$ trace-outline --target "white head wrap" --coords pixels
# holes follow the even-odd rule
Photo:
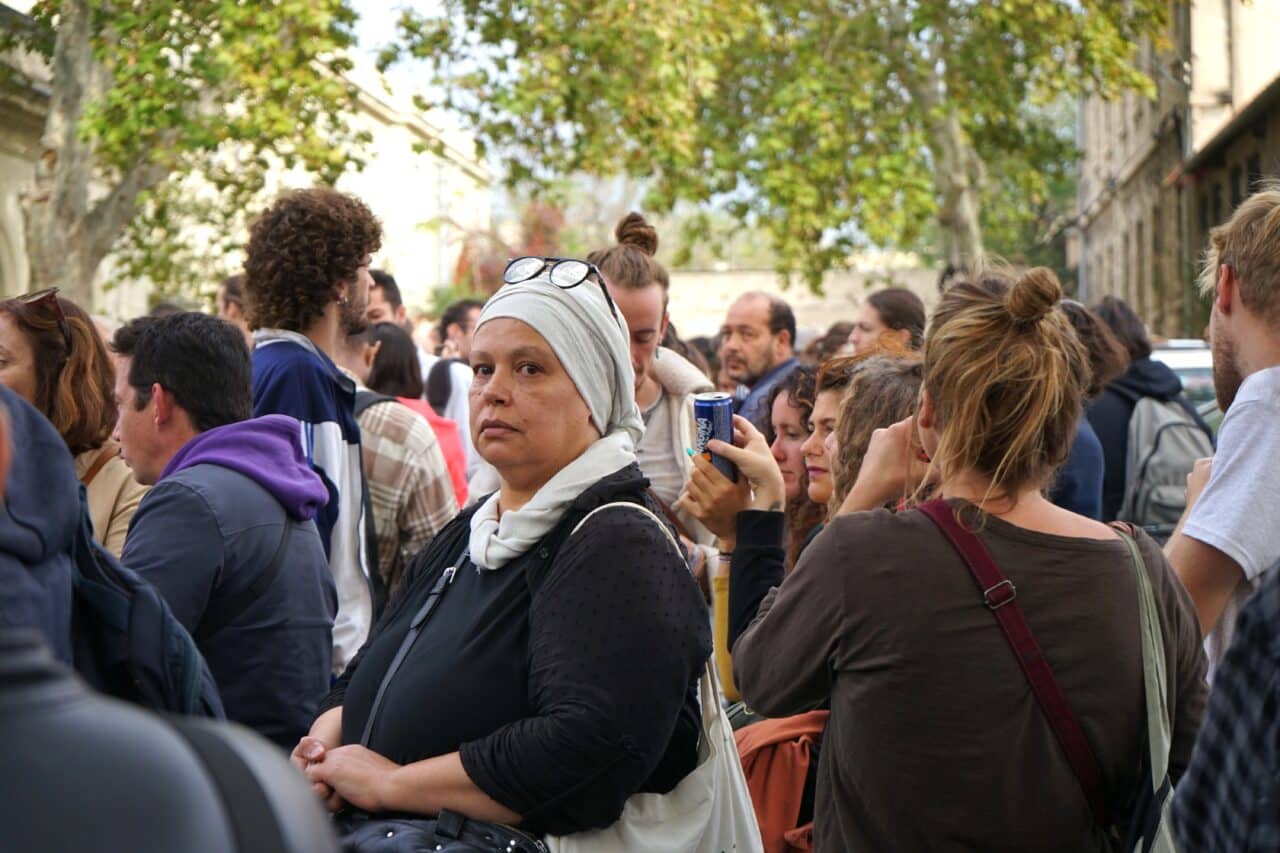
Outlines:
[[[493,319],[504,318],[520,320],[538,332],[553,350],[590,411],[593,423],[603,436],[556,474],[519,510],[505,512],[498,520],[498,494],[492,496],[471,516],[470,557],[480,568],[497,569],[528,550],[556,525],[568,504],[596,482],[636,461],[635,450],[644,433],[643,420],[634,398],[634,375],[629,352],[629,333],[620,314],[615,320],[599,284],[589,280],[567,290],[550,282],[545,273],[529,281],[502,287],[485,305],[476,328]]]

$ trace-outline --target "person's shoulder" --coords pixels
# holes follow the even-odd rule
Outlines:
[[[574,523],[568,534],[568,540],[561,550],[571,554],[587,554],[616,562],[623,568],[666,563],[677,565],[683,570],[685,565],[678,541],[665,520],[647,504],[640,493],[619,499],[603,502],[582,515]],[[624,548],[628,559],[616,560]]]
[[[296,369],[303,371],[327,372],[324,363],[316,354],[300,344],[288,339],[274,339],[267,342],[262,342],[253,350],[252,361],[255,371],[275,371]]]
[[[893,540],[918,536],[920,530],[932,529],[933,525],[922,512],[907,510],[895,512],[882,508],[871,510],[840,514],[828,521],[815,543],[825,540],[831,542],[849,539],[863,539],[867,537],[882,538]]]
[[[166,477],[150,488],[139,504],[130,532],[131,538],[135,528],[144,529],[153,525],[181,525],[184,530],[193,532],[211,525],[216,528],[220,527],[217,506],[228,501],[225,491],[210,483],[202,470],[215,467],[202,465],[189,468]]]
[[[118,455],[112,455],[101,468],[87,487],[87,490],[109,492],[115,495],[117,502],[138,501],[148,492],[148,487],[138,482],[126,462]],[[100,450],[95,450],[88,453],[97,454]]]
[[[1246,415],[1258,415],[1273,413],[1280,409],[1280,365],[1258,371],[1245,378],[1241,384],[1235,398],[1225,414],[1224,423],[1226,419],[1237,420]]]

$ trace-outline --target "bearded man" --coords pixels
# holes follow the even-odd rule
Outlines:
[[[1213,298],[1210,328],[1216,397],[1225,414],[1213,460],[1202,460],[1189,478],[1188,508],[1179,531],[1169,542],[1165,553],[1194,602],[1213,657],[1218,658],[1208,710],[1190,764],[1177,787],[1171,814],[1180,850],[1276,849],[1280,836],[1280,716],[1274,712],[1280,700],[1280,573],[1274,569],[1280,559],[1280,332],[1280,187],[1271,185],[1244,201],[1226,224],[1211,231],[1211,246],[1201,281],[1202,291]]]
[[[283,193],[252,225],[246,253],[244,284],[248,322],[254,331],[253,374],[253,415],[284,414],[301,421],[300,441],[304,455],[327,489],[330,499],[315,518],[338,593],[338,609],[333,631],[333,668],[340,674],[365,640],[372,622],[373,602],[364,501],[365,488],[358,425],[354,416],[355,386],[332,361],[345,334],[364,329],[371,278],[368,265],[381,243],[381,226],[367,206],[355,197],[325,187]]]

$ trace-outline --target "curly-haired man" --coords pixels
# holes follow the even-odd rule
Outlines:
[[[285,414],[300,420],[303,452],[326,486],[331,499],[315,520],[324,543],[338,593],[339,607],[333,630],[333,667],[339,674],[365,640],[372,621],[373,599],[363,496],[365,492],[358,427],[353,412],[356,388],[331,361],[344,334],[364,327],[370,282],[369,263],[381,243],[381,226],[368,207],[356,198],[325,187],[284,193],[253,223],[246,253],[244,291],[249,324],[255,331],[253,362],[254,415]]]

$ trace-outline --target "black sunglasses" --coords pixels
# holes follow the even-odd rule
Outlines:
[[[15,297],[13,301],[28,307],[42,307],[47,304],[52,307],[62,335],[68,356],[72,347],[72,338],[70,328],[65,314],[57,298],[59,288],[55,286]]]
[[[531,280],[549,269],[548,278],[554,285],[564,290],[568,290],[578,286],[593,276],[605,298],[613,318],[621,325],[616,307],[609,293],[599,268],[594,264],[583,260],[568,258],[527,256],[510,260],[504,271],[503,278],[504,284],[515,284]]]

